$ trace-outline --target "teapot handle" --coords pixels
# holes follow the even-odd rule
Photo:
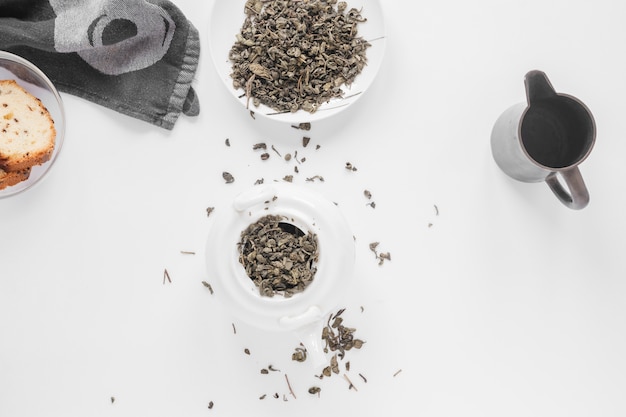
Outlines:
[[[263,203],[265,201],[269,200],[276,195],[276,191],[275,187],[271,186],[265,187],[259,187],[248,190],[243,192],[236,197],[233,203],[233,208],[238,212],[244,212],[257,204]]]
[[[557,172],[553,172],[548,175],[545,180],[550,188],[561,202],[568,207],[575,210],[583,209],[589,202],[589,193],[580,172],[579,168],[576,166],[560,172],[561,176],[567,187],[567,189],[562,185],[557,176]]]

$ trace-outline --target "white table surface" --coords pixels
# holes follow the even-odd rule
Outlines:
[[[203,45],[195,85],[202,104],[198,118],[181,117],[171,133],[63,93],[68,118],[64,150],[49,176],[34,188],[0,203],[0,416],[334,416],[626,416],[626,241],[624,180],[626,67],[626,8],[621,1],[538,1],[417,2],[382,0],[388,34],[385,60],[370,91],[338,117],[313,123],[310,146],[301,148],[302,132],[261,118],[252,119],[221,83],[210,59],[207,37],[212,1],[177,0],[177,4],[199,30]],[[268,334],[235,321],[201,283],[208,280],[203,250],[211,223],[206,207],[224,207],[261,177],[271,182],[293,172],[293,165],[274,157],[262,162],[251,146],[259,141],[307,157],[293,183],[318,190],[337,204],[350,222],[356,241],[356,264],[353,286],[343,302],[345,320],[367,344],[360,350],[350,352],[351,370],[347,374],[358,390],[350,390],[342,374],[320,381],[312,376],[320,371],[290,360],[295,345],[289,334]],[[489,138],[494,121],[506,107],[525,100],[523,77],[532,68],[545,71],[557,91],[577,96],[593,111],[598,129],[596,147],[580,168],[592,196],[585,210],[572,211],[560,204],[545,184],[521,184],[502,173],[491,158]],[[393,258],[379,267],[368,245],[376,240]],[[371,190],[376,208],[367,207],[363,190]],[[259,370],[271,364],[281,371],[262,376]],[[221,172],[230,171],[237,180],[226,186]],[[319,398],[306,392],[314,384],[322,388]],[[296,399],[290,394],[283,374],[288,374]],[[344,163],[351,162],[359,170],[348,173]],[[304,180],[322,174],[324,183]],[[165,268],[172,282],[162,282]]]

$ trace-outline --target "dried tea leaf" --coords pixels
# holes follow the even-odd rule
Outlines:
[[[222,173],[222,176],[226,183],[229,184],[234,182],[235,180],[232,174],[226,171]]]
[[[301,344],[301,347],[297,347],[292,355],[292,359],[293,361],[302,362],[306,361],[307,357],[307,350]]]
[[[307,131],[309,131],[311,128],[311,124],[310,122],[306,122],[304,123],[300,123],[297,125],[292,125],[293,128],[302,130]]]
[[[202,281],[202,284],[209,290],[211,294],[214,294],[214,291],[211,285],[207,282],[206,281]]]
[[[377,247],[379,246],[380,242],[373,242],[369,244],[369,248],[378,258]]]

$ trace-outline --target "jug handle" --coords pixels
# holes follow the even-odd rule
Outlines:
[[[578,167],[574,167],[560,172],[564,181],[567,186],[568,190],[562,185],[557,176],[557,172],[553,172],[548,175],[545,180],[549,187],[563,204],[572,209],[577,210],[584,208],[589,202],[589,195],[588,191]]]

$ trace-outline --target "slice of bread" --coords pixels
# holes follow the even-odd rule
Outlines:
[[[17,184],[28,179],[30,175],[31,169],[27,168],[22,170],[9,172],[0,169],[0,191],[6,188]]]
[[[56,132],[53,119],[41,101],[32,95],[13,80],[0,80],[0,169],[9,172],[22,171],[35,165],[39,165],[49,160],[53,152],[55,144]]]

